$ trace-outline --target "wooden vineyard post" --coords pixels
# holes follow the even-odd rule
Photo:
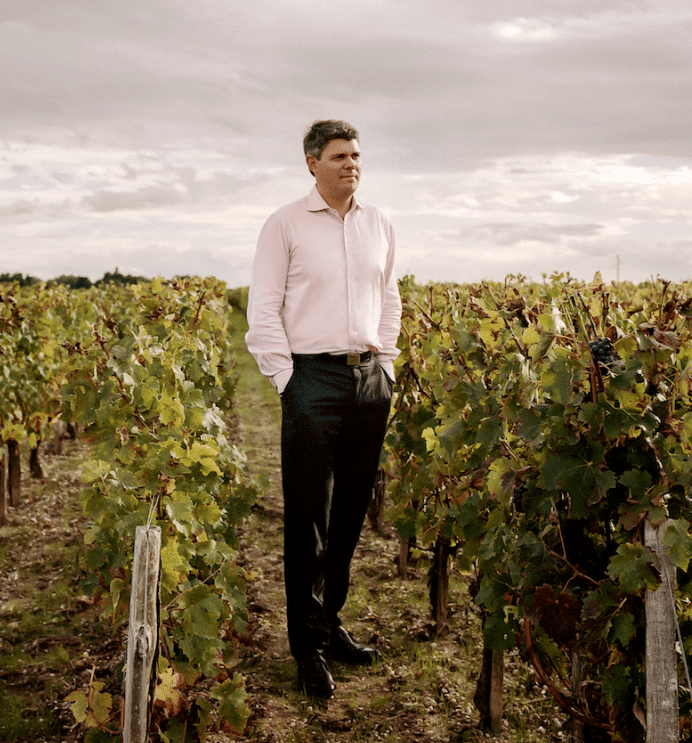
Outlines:
[[[656,528],[647,520],[645,524],[645,544],[651,548],[656,555],[662,582],[656,591],[647,591],[645,600],[646,630],[646,669],[647,743],[677,743],[679,738],[678,690],[677,665],[675,646],[676,639],[674,598],[675,594],[675,566],[670,560],[661,540],[669,522],[665,522]]]
[[[399,554],[397,562],[398,572],[398,576],[404,579],[406,579],[408,575],[408,565],[411,548],[411,540],[408,538],[400,538],[399,547]]]
[[[491,671],[490,691],[489,700],[489,716],[490,730],[495,734],[499,734],[502,730],[503,708],[503,687],[504,665],[504,651],[496,649],[492,650]]]
[[[430,597],[433,618],[435,622],[435,635],[440,636],[447,632],[448,628],[449,573],[450,555],[449,541],[439,535],[434,546],[433,560],[429,575]]]
[[[502,731],[503,702],[504,651],[500,649],[490,649],[484,643],[481,672],[478,679],[473,701],[480,714],[480,724],[482,729],[488,730],[494,734],[498,734]]]
[[[0,443],[0,526],[3,526],[7,524],[7,513],[6,468],[6,464],[7,458],[5,452],[5,448],[4,444]]]
[[[572,655],[571,683],[572,695],[575,700],[579,700],[581,696],[581,689],[585,675],[585,665],[582,656],[575,652]],[[569,743],[586,743],[584,735],[584,725],[582,721],[573,716],[570,718],[570,732]]]
[[[154,679],[153,667],[159,640],[158,612],[161,536],[160,526],[137,526],[135,539],[127,650],[123,743],[146,743],[148,735],[150,690]]]
[[[8,460],[7,469],[7,485],[10,505],[17,508],[20,504],[21,480],[21,465],[20,448],[18,442],[14,440],[8,440],[7,445]]]

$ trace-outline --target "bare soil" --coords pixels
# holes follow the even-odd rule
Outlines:
[[[40,480],[24,477],[20,506],[9,509],[9,523],[0,529],[0,711],[0,740],[45,743],[82,741],[84,732],[76,722],[64,697],[72,691],[86,687],[92,674],[113,686],[118,684],[117,668],[122,661],[122,640],[108,627],[102,626],[91,600],[80,593],[79,586],[85,574],[82,565],[84,520],[78,503],[81,489],[80,465],[89,452],[79,441],[68,441],[63,455],[48,456],[43,459],[44,478]]]

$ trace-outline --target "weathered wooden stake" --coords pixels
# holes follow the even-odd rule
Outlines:
[[[398,573],[399,577],[406,579],[408,574],[408,565],[411,543],[409,538],[401,538],[399,546]]]
[[[0,526],[3,526],[7,524],[7,516],[6,475],[6,465],[7,459],[4,444],[0,443]]]
[[[160,526],[137,526],[135,539],[127,650],[123,743],[145,743],[148,739],[149,711],[149,698],[152,681],[153,664],[159,639],[158,611],[161,535]]]
[[[8,460],[7,471],[7,485],[10,505],[17,508],[20,504],[21,488],[21,461],[20,448],[18,442],[10,439],[7,443]]]
[[[504,665],[504,650],[493,650],[492,654],[490,696],[490,708],[489,712],[490,722],[490,729],[495,734],[499,734],[502,730],[503,708],[503,687]]]
[[[449,577],[450,551],[448,541],[439,535],[434,546],[433,560],[429,575],[429,582],[432,616],[435,623],[435,633],[438,637],[448,632]]]
[[[661,540],[669,522],[665,522],[656,529],[647,519],[645,523],[645,544],[655,552],[661,576],[661,583],[657,591],[647,591],[645,600],[646,628],[646,665],[647,743],[679,743],[678,683],[677,672],[675,614],[673,599],[675,592],[675,566],[670,560]]]
[[[38,444],[30,450],[29,469],[32,477],[36,479],[43,479],[44,475],[40,458],[40,441]]]
[[[480,714],[480,725],[482,729],[489,730],[494,734],[498,734],[502,731],[503,702],[504,650],[489,649],[484,643],[481,672],[478,679],[473,701]]]
[[[575,652],[572,655],[571,685],[572,693],[574,700],[579,700],[581,696],[581,688],[585,675],[585,665],[582,656]],[[575,717],[571,717],[568,743],[586,743],[584,732],[584,724]]]

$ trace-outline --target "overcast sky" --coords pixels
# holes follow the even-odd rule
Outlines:
[[[555,271],[590,280],[598,270],[606,281],[618,278],[637,282],[658,276],[676,281],[692,278],[692,6],[688,0],[352,0],[348,4],[305,0],[3,0],[0,17],[0,272],[23,272],[46,279],[69,273],[96,279],[115,269],[140,276],[214,275],[234,286],[247,285],[256,238],[264,221],[276,208],[305,194],[314,183],[304,163],[301,142],[306,129],[315,118],[345,118],[360,130],[363,170],[358,196],[388,212],[397,230],[398,274],[413,273],[419,281],[474,281],[520,274],[536,280]]]

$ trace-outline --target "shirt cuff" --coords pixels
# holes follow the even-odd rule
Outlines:
[[[282,394],[290,379],[293,373],[293,369],[286,369],[279,372],[273,376],[270,380],[272,384],[280,395]]]

